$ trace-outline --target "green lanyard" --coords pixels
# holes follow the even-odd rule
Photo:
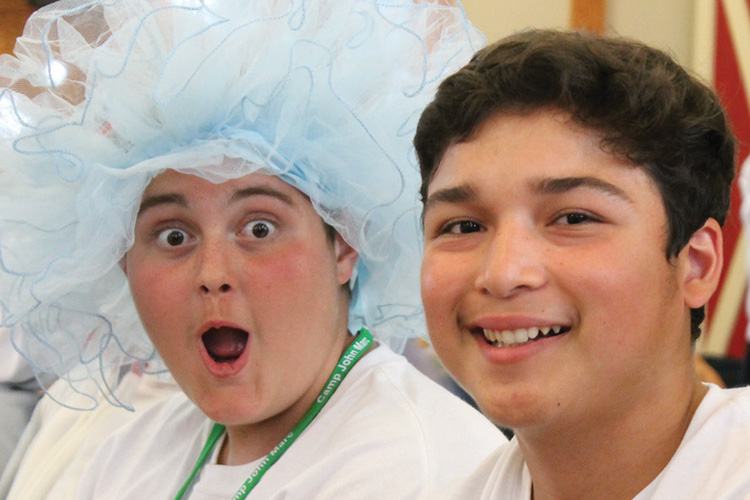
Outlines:
[[[354,342],[349,346],[340,359],[320,394],[302,419],[262,461],[245,482],[231,500],[244,500],[267,471],[280,458],[312,421],[328,401],[350,370],[372,344],[373,340],[372,335],[363,327]],[[220,424],[214,424],[211,430],[206,443],[189,477],[176,496],[174,500],[181,500],[210,455],[216,444],[225,431],[225,426]]]

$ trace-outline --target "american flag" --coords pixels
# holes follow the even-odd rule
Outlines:
[[[739,167],[745,164],[750,152],[750,32],[750,0],[716,0],[709,2],[697,2],[695,42],[699,59],[703,49],[702,59],[697,66],[706,68],[704,76],[712,81],[727,109],[740,144],[739,155]],[[731,209],[724,230],[724,253],[725,265],[719,290],[709,303],[707,329],[697,349],[704,354],[725,357],[738,360],[744,357],[747,342],[750,338],[746,336],[748,322],[747,305],[748,247],[740,213],[742,202],[739,182],[733,186]],[[750,170],[743,174],[750,179]],[[749,199],[745,211],[750,207]]]

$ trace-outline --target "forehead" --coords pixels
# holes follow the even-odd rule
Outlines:
[[[168,169],[153,178],[144,191],[144,197],[153,194],[168,191],[179,191],[189,193],[194,191],[198,193],[207,191],[232,193],[250,186],[266,186],[270,189],[283,193],[290,197],[306,197],[304,194],[276,176],[255,172],[240,177],[228,178],[223,182],[215,182],[201,176],[172,169]]]
[[[213,182],[198,175],[169,169],[154,177],[144,191],[139,208],[139,215],[155,207],[164,206],[178,206],[187,209],[198,209],[202,207],[227,207],[239,201],[249,199],[271,199],[299,210],[312,211],[317,215],[308,197],[300,191],[276,176],[256,172],[221,182]]]
[[[458,186],[511,186],[540,194],[554,194],[577,187],[592,187],[616,195],[624,195],[624,188],[618,187],[621,182],[631,190],[643,188],[650,193],[655,192],[655,185],[645,170],[602,149],[602,137],[597,132],[577,126],[564,112],[540,111],[529,114],[500,114],[492,117],[482,124],[469,140],[451,145],[446,151],[428,187],[428,198],[437,191]],[[631,183],[632,178],[637,178],[639,182]]]

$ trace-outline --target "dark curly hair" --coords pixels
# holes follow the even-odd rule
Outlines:
[[[425,200],[428,187],[448,146],[469,140],[483,123],[499,113],[524,114],[544,109],[561,110],[570,116],[574,122],[601,135],[604,150],[644,169],[658,186],[666,211],[668,223],[667,260],[675,256],[709,217],[723,225],[729,208],[730,188],[735,172],[736,141],[723,106],[714,91],[687,72],[665,53],[632,40],[589,33],[546,30],[529,30],[510,36],[479,51],[467,65],[442,83],[435,97],[422,114],[414,141],[422,175],[421,196]],[[694,340],[700,335],[700,325],[705,317],[705,308],[691,309],[691,335]]]

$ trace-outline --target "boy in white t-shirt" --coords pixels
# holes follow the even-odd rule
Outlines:
[[[458,482],[448,497],[458,499],[743,499],[750,498],[750,389],[724,390],[700,382],[693,367],[693,346],[705,316],[704,307],[717,286],[723,259],[721,223],[726,219],[735,169],[736,142],[718,97],[665,54],[636,42],[582,33],[531,30],[508,37],[480,51],[467,66],[443,82],[434,100],[422,114],[415,141],[423,175],[425,253],[422,270],[422,291],[429,331],[436,351],[448,369],[491,419],[516,431],[511,446],[500,448],[473,476]]]
[[[2,158],[13,187],[0,186],[0,303],[16,344],[40,371],[53,371],[81,393],[94,382],[111,402],[123,405],[114,389],[130,365],[153,366],[156,350],[183,392],[153,405],[102,443],[74,498],[257,498],[261,499],[360,498],[437,498],[447,483],[468,472],[504,438],[480,413],[425,378],[393,351],[424,328],[418,283],[420,257],[418,183],[409,134],[440,78],[467,60],[482,41],[459,8],[429,2],[182,0],[66,0],[39,11],[31,19],[13,57],[0,59],[3,105]],[[47,498],[67,496],[53,484]]]

